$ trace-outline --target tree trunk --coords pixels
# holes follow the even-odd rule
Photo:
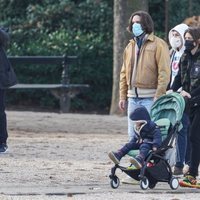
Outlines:
[[[143,10],[147,11],[148,9],[148,1],[146,0],[114,0],[114,26],[113,47],[113,79],[112,98],[110,112],[111,115],[120,113],[118,106],[119,98],[119,80],[120,72],[122,64],[123,54],[124,49],[132,35],[127,33],[126,27],[128,26],[128,21],[132,13],[138,10]]]
[[[169,0],[165,0],[165,40],[166,42],[168,38],[169,26]]]
[[[188,13],[190,18],[192,15],[192,6],[193,8],[192,4],[193,4],[192,0],[189,0]]]

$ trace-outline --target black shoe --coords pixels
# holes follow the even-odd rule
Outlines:
[[[6,143],[1,143],[0,146],[0,153],[5,153],[7,151],[8,147]]]
[[[176,167],[175,165],[173,175],[178,176],[182,176],[183,174],[183,168],[179,167]]]

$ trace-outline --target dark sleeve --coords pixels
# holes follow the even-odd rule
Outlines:
[[[200,95],[200,85],[199,87],[192,91],[191,93],[191,97],[195,97]]]
[[[162,141],[162,138],[161,133],[159,128],[156,128],[154,131],[153,143],[153,147],[157,147],[157,148],[161,145]]]
[[[172,48],[170,51],[170,80],[166,90],[170,90],[171,88],[170,87],[172,79],[172,64],[175,54],[175,52]]]
[[[172,85],[170,89],[174,90],[172,91],[176,91],[182,86],[181,79],[181,66],[179,66],[179,70],[177,75],[176,76]]]
[[[4,47],[5,49],[8,45],[9,41],[9,35],[6,29],[2,28],[0,28],[0,45]]]
[[[168,90],[166,91],[170,90],[171,80],[172,76],[171,78],[172,75],[170,73],[170,80],[166,90]],[[172,71],[171,72],[172,74]]]

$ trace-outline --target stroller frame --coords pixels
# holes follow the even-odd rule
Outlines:
[[[119,169],[135,180],[140,181],[140,188],[144,190],[149,189],[147,188],[153,189],[159,181],[160,182],[167,182],[172,190],[176,190],[179,186],[179,183],[178,178],[174,177],[172,171],[171,167],[168,162],[163,156],[165,151],[171,148],[173,143],[176,138],[178,130],[180,123],[178,120],[169,132],[167,137],[162,143],[161,147],[159,148],[155,151],[151,151],[145,159],[144,166],[140,169],[130,169],[126,167],[120,166],[119,164],[115,164],[115,166],[111,168],[111,174],[109,175],[111,188],[112,187],[114,189],[118,188],[120,184],[120,181],[116,174],[116,170]]]

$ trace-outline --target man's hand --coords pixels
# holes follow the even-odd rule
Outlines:
[[[126,108],[126,100],[120,100],[119,103],[119,107],[121,111],[124,111]]]
[[[154,103],[158,98],[159,97],[154,97],[153,100]]]

